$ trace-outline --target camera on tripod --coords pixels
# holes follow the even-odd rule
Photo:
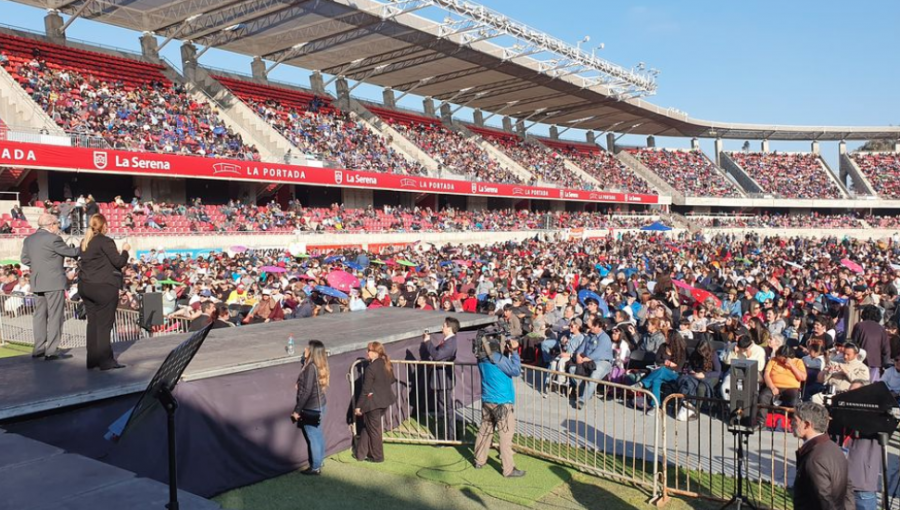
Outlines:
[[[505,326],[498,324],[493,324],[477,331],[475,339],[472,344],[473,353],[479,362],[489,359],[495,353],[505,354],[508,349],[510,335],[509,331]]]

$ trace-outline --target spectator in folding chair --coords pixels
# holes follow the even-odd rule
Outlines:
[[[768,412],[763,406],[772,406],[795,407],[800,401],[802,384],[807,380],[806,368],[802,360],[795,358],[793,349],[787,346],[781,346],[775,353],[774,357],[768,362],[764,371],[764,384],[760,391],[758,400],[759,405],[756,425],[760,427],[766,423]]]
[[[549,361],[548,365],[548,369],[552,371],[562,372],[566,372],[569,365],[572,361],[573,356],[579,348],[584,339],[582,319],[573,317],[568,326],[569,331],[561,335],[558,345],[561,351],[557,356]],[[565,386],[567,377],[563,375],[557,376],[555,381],[552,380],[552,375],[548,374],[545,380],[543,397],[547,398],[552,385]]]
[[[689,356],[685,372],[680,375],[677,381],[678,392],[686,396],[676,416],[677,421],[687,421],[696,419],[698,407],[689,397],[712,397],[722,371],[721,363],[709,341],[701,341]]]
[[[604,330],[604,320],[595,315],[588,320],[589,333],[574,354],[574,364],[569,367],[569,373],[590,378],[590,380],[584,383],[582,393],[577,399],[576,408],[581,410],[587,402],[593,397],[597,385],[597,381],[606,379],[611,371],[614,358],[612,342]],[[573,381],[577,389],[577,381]]]

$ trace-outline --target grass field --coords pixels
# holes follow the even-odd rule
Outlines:
[[[32,349],[31,346],[27,346],[16,344],[10,344],[12,343],[0,346],[0,358],[3,358],[17,356],[30,354]]]
[[[471,464],[471,451],[468,447],[450,448],[392,444],[386,446],[386,462],[381,464],[359,463],[347,452],[333,456],[327,461],[322,477],[305,477],[296,472],[222,494],[214,499],[224,508],[235,510],[284,510],[300,508],[314,510],[331,510],[351,508],[382,509],[473,509],[524,510],[528,508],[548,508],[566,510],[615,510],[637,508],[655,508],[647,503],[649,495],[646,491],[583,474],[553,463],[520,454],[516,456],[517,466],[529,473],[522,479],[504,479],[499,473],[499,460],[496,451],[492,452],[488,465],[482,470],[474,470]],[[719,508],[719,504],[696,500],[684,501],[675,499],[666,505],[666,509],[679,510],[691,508],[706,509]]]

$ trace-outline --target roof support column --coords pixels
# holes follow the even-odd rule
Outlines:
[[[423,109],[425,116],[430,117],[436,117],[436,112],[434,103],[432,97],[425,97],[423,100]]]
[[[769,140],[764,138],[761,142],[761,150],[764,154],[769,152]]]
[[[721,167],[721,155],[723,151],[723,140],[720,138],[716,138],[714,145],[715,159],[716,165]]]
[[[610,153],[615,154],[617,153],[616,140],[615,134],[609,131],[606,136],[607,145],[607,149]]]
[[[322,75],[319,71],[314,71],[310,76],[310,87],[316,94],[325,95],[325,90],[324,81]]]
[[[385,88],[383,91],[383,101],[386,107],[391,108],[396,108],[396,103],[394,93],[391,88]]]
[[[592,144],[596,144],[596,137],[594,132],[589,130],[586,134],[586,139],[587,143]]]
[[[557,126],[553,125],[549,129],[550,138],[554,140],[558,140],[559,138],[559,130]]]
[[[896,152],[900,153],[900,139],[896,140],[895,139],[894,148],[894,152]]]
[[[443,122],[448,124],[452,122],[452,114],[453,114],[451,106],[449,103],[442,103],[440,109],[440,117]]]
[[[838,145],[839,155],[843,155],[847,153],[846,142],[843,140],[841,140]]]
[[[515,125],[515,129],[518,134],[524,138],[526,136],[526,132],[525,123],[523,119],[517,119]]]
[[[510,132],[512,132],[512,121],[510,117],[506,116],[504,116],[502,120],[502,127],[503,131]]]
[[[50,10],[44,18],[45,32],[50,40],[58,42],[65,41],[66,37],[63,18],[57,10]]]
[[[811,142],[811,152],[816,155],[820,155],[820,146],[818,141],[816,140],[815,140]]]
[[[147,59],[155,63],[159,63],[160,62],[158,46],[158,42],[154,34],[147,32],[140,37],[140,43],[142,55]]]
[[[335,81],[335,85],[338,108],[347,112],[350,110],[350,90],[346,78],[342,77],[338,77]]]
[[[196,46],[189,42],[184,42],[181,47],[181,53],[183,74],[189,81],[193,81],[195,78],[195,73],[197,65],[197,50]]]
[[[655,148],[656,146],[655,138],[652,134],[647,137],[647,147],[651,148]]]
[[[483,112],[479,109],[475,109],[473,112],[473,121],[475,125],[479,127],[483,127],[484,125],[484,117]]]
[[[267,71],[265,63],[260,56],[255,56],[251,62],[251,74],[254,79],[263,82],[267,82]]]
[[[697,139],[696,137],[691,139],[691,149],[695,151],[699,151],[700,150],[700,146],[698,138]]]

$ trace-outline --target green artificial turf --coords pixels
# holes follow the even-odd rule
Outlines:
[[[32,350],[31,346],[25,346],[23,345],[9,343],[0,347],[0,358],[3,358],[30,354]]]
[[[622,510],[636,508],[649,510],[656,507],[646,504],[650,494],[635,487],[572,471],[560,466],[517,454],[517,466],[529,470],[525,478],[511,481],[501,477],[495,451],[483,471],[476,471],[470,467],[471,451],[466,448],[438,448],[416,445],[386,445],[386,462],[382,464],[358,463],[347,452],[332,457],[326,462],[322,477],[308,477],[296,472],[221,494],[213,499],[227,510],[340,510],[358,508],[369,510],[449,510],[487,509],[494,510],[525,510],[525,506],[508,500],[516,499],[530,507],[560,510]],[[672,499],[666,506],[666,510],[709,509],[719,508],[722,504],[707,501]],[[534,484],[542,485],[542,490],[529,488]],[[527,495],[540,498],[525,501]],[[515,498],[509,497],[512,492],[519,495]]]
[[[385,472],[406,477],[434,482],[461,490],[469,490],[523,506],[532,506],[560,485],[571,480],[573,470],[537,458],[516,454],[515,459],[517,468],[527,471],[527,476],[515,479],[503,478],[498,451],[492,450],[486,466],[479,470],[473,469],[471,448],[465,447],[451,447],[437,448],[412,445],[390,444],[385,446],[385,463],[358,463],[348,451],[335,456],[335,461],[358,464],[369,470]]]

